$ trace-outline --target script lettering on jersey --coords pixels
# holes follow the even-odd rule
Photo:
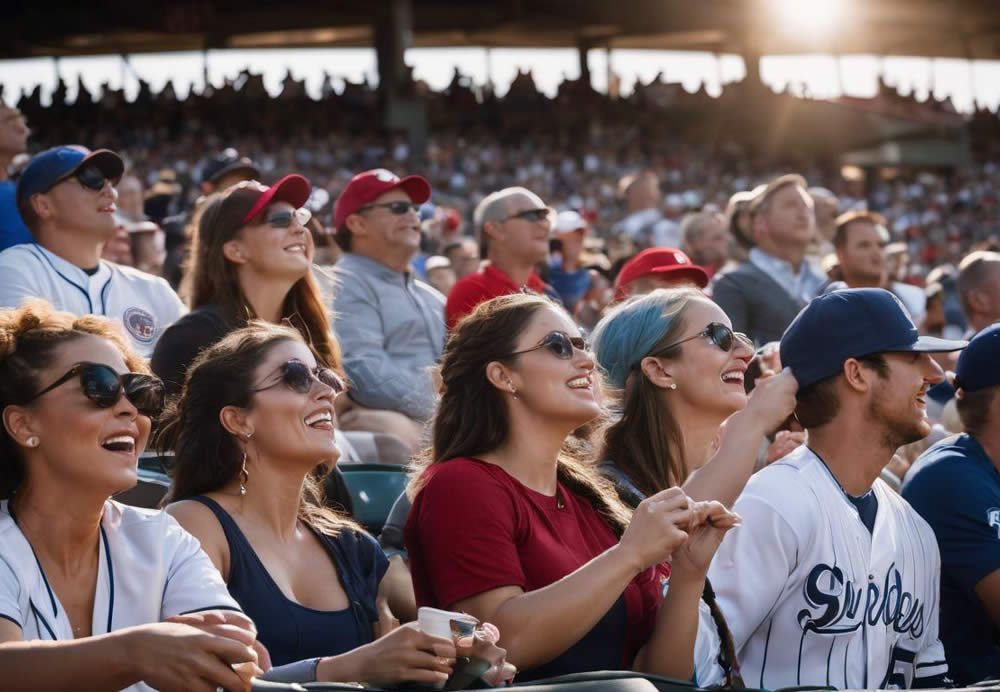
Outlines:
[[[987,512],[987,517],[988,525],[996,530],[999,538],[1000,538],[1000,508],[990,508]]]
[[[840,567],[818,564],[810,572],[804,585],[803,594],[807,607],[798,613],[797,619],[803,630],[824,634],[840,634],[855,631],[866,621],[869,626],[882,625],[892,627],[896,632],[919,638],[924,630],[924,607],[921,601],[903,588],[903,577],[893,563],[890,567],[881,586],[874,581],[857,586],[846,576]]]

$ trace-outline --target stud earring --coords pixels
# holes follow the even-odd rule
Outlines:
[[[37,447],[40,442],[39,438],[36,436],[30,436],[26,442],[29,447]]]
[[[675,383],[671,383],[669,387],[672,390],[676,390],[677,388],[677,384]]]

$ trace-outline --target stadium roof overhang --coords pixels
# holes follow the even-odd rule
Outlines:
[[[828,33],[800,31],[791,22],[777,19],[780,6],[815,13],[822,0],[617,0],[378,0],[369,3],[362,0],[285,0],[267,3],[229,0],[172,0],[168,2],[141,2],[134,0],[49,0],[42,2],[16,0],[4,9],[4,41],[0,43],[0,58],[64,55],[110,54],[233,48],[304,47],[365,47],[374,45],[377,24],[402,5],[412,20],[412,47],[451,47],[455,46],[621,48],[708,51],[752,56],[820,52],[1000,59],[1000,4],[985,0],[840,0],[844,22]]]

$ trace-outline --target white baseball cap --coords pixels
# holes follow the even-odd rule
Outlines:
[[[571,233],[579,229],[586,229],[589,225],[585,219],[577,211],[571,210],[566,210],[558,213],[555,226],[555,232],[561,234]]]

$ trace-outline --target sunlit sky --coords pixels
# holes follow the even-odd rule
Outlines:
[[[16,102],[22,89],[29,91],[40,83],[46,101],[61,74],[69,89],[68,100],[74,100],[78,75],[93,95],[105,81],[113,88],[124,87],[129,98],[136,93],[140,76],[157,92],[172,77],[177,94],[183,98],[192,87],[199,92],[204,86],[205,65],[210,83],[220,85],[246,67],[263,74],[266,88],[275,95],[288,69],[296,79],[305,79],[307,92],[318,98],[325,70],[332,76],[335,89],[342,89],[343,80],[378,82],[375,52],[369,49],[268,49],[130,55],[127,62],[117,55],[0,61],[0,81],[6,103]],[[844,94],[861,97],[875,95],[878,74],[905,94],[913,92],[922,101],[932,90],[936,98],[950,97],[957,110],[968,112],[977,104],[995,110],[1000,104],[1000,61],[975,61],[905,57],[801,55],[764,57],[761,62],[761,79],[774,90],[791,89],[795,94],[827,99]],[[578,53],[572,49],[510,49],[452,48],[444,49],[409,49],[405,55],[416,76],[438,90],[448,85],[456,65],[478,85],[490,78],[502,95],[519,69],[531,69],[539,90],[551,96],[564,77],[579,77]],[[742,80],[746,71],[741,56],[704,53],[631,50],[591,50],[588,58],[594,86],[601,92],[607,89],[609,60],[624,93],[630,93],[637,79],[645,83],[662,71],[668,82],[679,82],[691,92],[703,83],[710,94],[718,95],[722,84]]]

